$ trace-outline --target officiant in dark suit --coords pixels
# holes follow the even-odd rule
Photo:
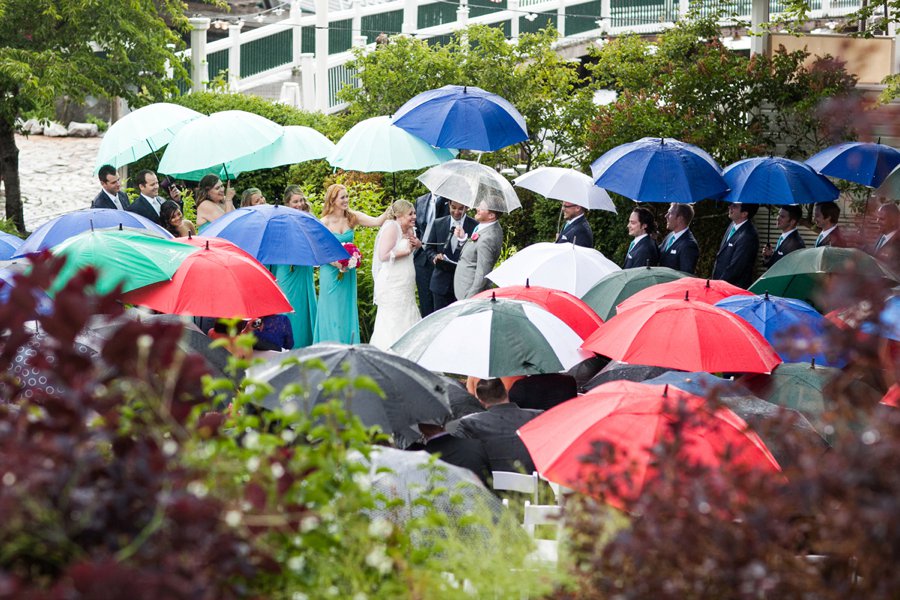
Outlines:
[[[557,238],[555,243],[572,243],[579,246],[593,248],[593,236],[591,228],[586,216],[587,210],[583,207],[573,203],[564,202],[562,206],[563,214],[566,220],[563,228]]]
[[[103,165],[100,169],[98,173],[99,180],[102,188],[91,204],[91,208],[99,208],[121,210],[127,209],[130,204],[128,197],[125,193],[121,191],[121,181],[116,169],[110,165]]]
[[[453,284],[456,267],[466,237],[472,234],[478,222],[466,215],[466,207],[458,202],[450,201],[449,206],[450,214],[435,220],[424,246],[424,253],[427,257],[428,262],[434,266],[430,281],[429,290],[432,296],[434,312],[456,301]],[[457,228],[462,228],[466,236],[460,237],[455,234]]]
[[[415,204],[416,219],[415,223],[417,239],[427,242],[431,234],[435,221],[449,214],[448,200],[430,192],[417,198]],[[415,250],[413,255],[420,312],[423,318],[435,310],[433,304],[430,286],[434,265],[433,260],[424,252],[427,245],[423,243],[423,246]]]

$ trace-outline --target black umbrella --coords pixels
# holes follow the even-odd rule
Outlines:
[[[280,354],[261,365],[251,367],[246,374],[249,379],[269,384],[275,390],[260,401],[263,407],[269,409],[282,408],[289,403],[302,410],[309,411],[313,406],[335,399],[344,400],[347,410],[358,416],[366,426],[378,425],[387,433],[402,432],[418,422],[443,422],[451,416],[447,384],[438,376],[410,361],[367,344],[353,345],[324,343]],[[334,377],[354,379],[361,376],[367,376],[374,380],[384,394],[383,398],[372,390],[355,389],[345,398],[341,393],[321,384],[327,379]],[[294,364],[284,365],[285,359],[295,359],[302,363],[312,360],[320,360],[326,369],[302,369]],[[290,384],[301,384],[305,395],[280,399],[281,391]]]
[[[673,370],[667,368],[654,366],[636,365],[616,361],[612,361],[585,384],[582,387],[580,391],[585,392],[590,390],[604,383],[612,381],[624,380],[636,382],[642,382]]]
[[[469,414],[480,412],[484,412],[484,408],[480,403],[477,398],[469,393],[464,383],[454,378],[445,375],[439,376],[446,384],[448,388],[450,406],[453,419],[458,419]]]

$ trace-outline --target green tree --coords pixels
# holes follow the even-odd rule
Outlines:
[[[66,96],[79,103],[88,95],[123,98],[134,108],[176,92],[175,81],[166,75],[167,66],[173,68],[176,78],[187,78],[187,73],[173,51],[184,44],[178,34],[188,26],[184,13],[186,5],[179,0],[91,0],[2,0],[0,26],[0,173],[5,185],[7,218],[12,219],[20,231],[25,231],[19,181],[18,152],[14,137],[17,119],[27,114],[50,115],[53,99]]]

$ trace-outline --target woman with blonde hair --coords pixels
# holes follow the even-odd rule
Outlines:
[[[404,332],[421,319],[416,299],[415,269],[412,256],[414,251],[422,245],[415,235],[415,210],[413,205],[405,200],[396,200],[388,210],[388,219],[382,227],[376,239],[372,260],[372,270],[374,282],[373,300],[377,307],[375,323],[370,343],[384,350],[388,349]]]
[[[319,274],[319,290],[318,309],[314,334],[314,342],[331,341],[349,344],[360,343],[357,298],[357,275],[355,269],[343,270],[340,264],[336,262],[321,266]],[[352,243],[354,239],[354,231],[357,226],[370,227],[380,227],[384,222],[388,213],[375,217],[350,209],[347,190],[342,184],[332,184],[326,191],[322,213],[320,220],[337,238],[341,243]]]
[[[259,188],[252,187],[245,190],[242,194],[240,208],[266,204],[266,200]]]
[[[207,174],[199,181],[195,196],[196,215],[198,228],[202,228],[209,223],[229,212],[236,210],[232,201],[235,192],[229,185],[224,185],[216,174]]]

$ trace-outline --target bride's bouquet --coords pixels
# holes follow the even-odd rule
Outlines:
[[[344,248],[350,255],[349,258],[337,261],[339,270],[337,277],[338,281],[342,279],[345,272],[349,270],[361,267],[363,258],[360,249],[354,244],[349,242],[342,244]]]

